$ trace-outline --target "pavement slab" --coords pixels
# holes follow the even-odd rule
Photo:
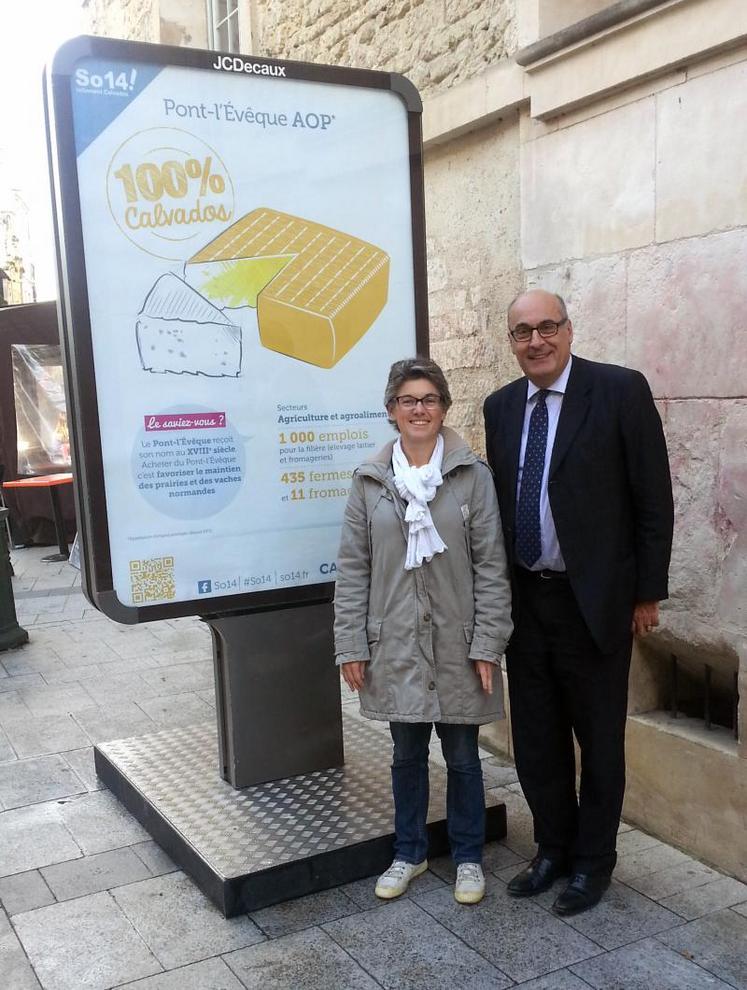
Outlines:
[[[122,912],[109,893],[101,892],[15,916],[14,923],[17,934],[45,990],[104,990],[161,971],[162,967]]]
[[[0,766],[0,802],[7,810],[66,797],[83,792],[85,788],[78,776],[60,755],[56,754],[32,759],[20,760]]]
[[[134,701],[125,701],[87,708],[75,713],[74,719],[94,744],[140,735],[154,731],[155,723]]]
[[[6,733],[19,759],[54,754],[87,746],[91,741],[69,714],[35,717],[9,724]]]
[[[40,872],[33,870],[0,879],[0,902],[9,916],[41,907],[54,903],[55,899],[54,895],[44,880]]]
[[[139,706],[152,720],[158,728],[169,728],[186,726],[206,721],[212,722],[215,718],[214,710],[201,698],[196,694],[192,692],[153,698],[139,702]]]
[[[626,883],[643,894],[656,900],[661,900],[675,894],[683,893],[691,889],[721,878],[721,874],[695,860],[690,859],[686,862],[649,874],[629,879]]]
[[[315,926],[359,912],[360,908],[353,900],[346,895],[343,888],[334,888],[277,904],[249,914],[250,918],[265,935],[274,938],[307,928]]]
[[[690,861],[691,857],[676,848],[657,841],[655,845],[631,853],[623,852],[619,857],[615,872],[616,878],[625,882],[678,865],[683,865]],[[631,832],[619,837],[623,840]]]
[[[88,746],[82,749],[67,751],[61,754],[84,784],[87,791],[96,791],[105,788],[96,773],[92,746]]]
[[[4,730],[0,727],[0,764],[13,761],[17,759],[17,755],[11,745],[7,735]]]
[[[63,715],[70,712],[81,711],[95,704],[87,690],[80,684],[75,685],[34,687],[20,689],[18,694],[33,716]]]
[[[123,990],[171,990],[244,990],[243,986],[221,958],[213,958],[164,973],[126,984]]]
[[[31,716],[31,712],[22,699],[20,691],[15,690],[0,692],[0,725],[6,727],[11,722],[20,719],[27,719]]]
[[[81,856],[81,850],[69,831],[61,821],[60,808],[57,801],[4,812],[0,815],[0,878]]]
[[[645,939],[599,957],[588,960],[572,967],[572,971],[597,990],[730,990],[729,985],[716,978],[697,965],[653,939]]]
[[[60,815],[61,819],[83,851],[85,856],[133,844],[147,839],[148,835],[140,825],[108,791],[99,791],[84,794],[60,803]]]
[[[624,885],[613,881],[600,903],[594,909],[572,917],[564,919],[568,925],[606,949],[610,950],[682,924],[680,916]]]
[[[151,876],[158,876],[176,871],[177,867],[173,861],[161,848],[155,841],[149,839],[135,844],[130,847],[134,853],[138,856],[148,869]]]
[[[515,985],[516,990],[589,990],[589,984],[580,979],[569,970],[565,969],[556,971],[534,980]]]
[[[747,902],[747,885],[731,877],[725,877],[684,892],[678,893],[659,901],[665,906],[688,920],[693,920],[709,913],[741,903]]]
[[[739,990],[747,990],[747,918],[729,909],[709,915],[657,936],[660,941]]]
[[[144,862],[129,848],[121,848],[112,850],[83,858],[42,868],[41,874],[58,901],[61,901],[109,889],[148,878],[151,874]]]
[[[317,927],[231,953],[222,957],[248,990],[334,990],[380,990],[380,986],[325,932]]]
[[[4,914],[0,911],[0,973],[3,979],[3,986],[15,990],[40,990],[40,986],[26,955],[16,935],[12,930]]]
[[[165,968],[169,969],[195,962],[206,957],[226,953],[264,940],[264,936],[249,918],[240,916],[228,920],[209,902],[189,878],[180,872],[146,880],[116,889],[112,895],[136,929]]]
[[[406,986],[410,990],[451,990],[456,985],[462,990],[501,990],[512,985],[513,981],[480,954],[438,923],[433,917],[409,900],[323,925],[324,930],[384,987],[394,989]],[[462,912],[470,913],[470,909],[462,907]]]
[[[526,981],[600,953],[600,947],[528,899],[517,900],[508,896],[502,883],[489,875],[487,879],[487,894],[483,901],[469,909],[455,902],[451,888],[447,888],[415,896],[413,900],[443,925],[480,953],[499,970],[517,982]]]

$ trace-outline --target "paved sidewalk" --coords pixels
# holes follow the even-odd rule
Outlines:
[[[364,880],[226,921],[95,778],[91,744],[215,718],[209,631],[195,618],[128,627],[115,625],[90,607],[80,592],[78,574],[67,564],[43,564],[39,558],[49,551],[36,548],[14,552],[16,606],[20,621],[30,632],[30,645],[0,654],[0,985],[1,990],[99,990],[126,985],[131,990],[373,990],[377,987],[438,990],[521,987],[525,990],[747,990],[747,886],[626,825],[621,828],[617,877],[604,901],[592,912],[564,921],[551,914],[552,891],[528,902],[508,898],[505,883],[533,851],[529,815],[512,767],[485,753],[485,785],[508,806],[509,833],[506,841],[486,847],[487,897],[478,907],[459,907],[452,898],[453,869],[447,859],[437,860],[400,901],[383,905],[374,897],[372,881]],[[353,713],[357,704],[345,691],[343,701]]]

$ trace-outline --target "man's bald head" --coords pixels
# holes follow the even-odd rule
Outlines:
[[[508,307],[507,316],[509,327],[511,327],[511,316],[514,306],[526,297],[530,297],[535,296],[543,299],[547,302],[554,301],[558,308],[558,315],[554,318],[558,320],[563,320],[568,318],[568,314],[566,304],[563,298],[558,294],[539,288],[520,291],[512,300]]]

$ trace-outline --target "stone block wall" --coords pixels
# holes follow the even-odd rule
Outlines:
[[[259,55],[401,72],[407,75],[425,96],[475,75],[513,51],[516,47],[514,2],[505,0],[367,0],[352,3],[345,0],[251,0],[253,53]]]

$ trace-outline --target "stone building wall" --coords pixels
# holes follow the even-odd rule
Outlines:
[[[346,0],[252,0],[252,46],[254,54],[302,60],[402,72],[426,95],[469,78],[510,53],[516,46],[513,0],[382,0],[352,2]]]

